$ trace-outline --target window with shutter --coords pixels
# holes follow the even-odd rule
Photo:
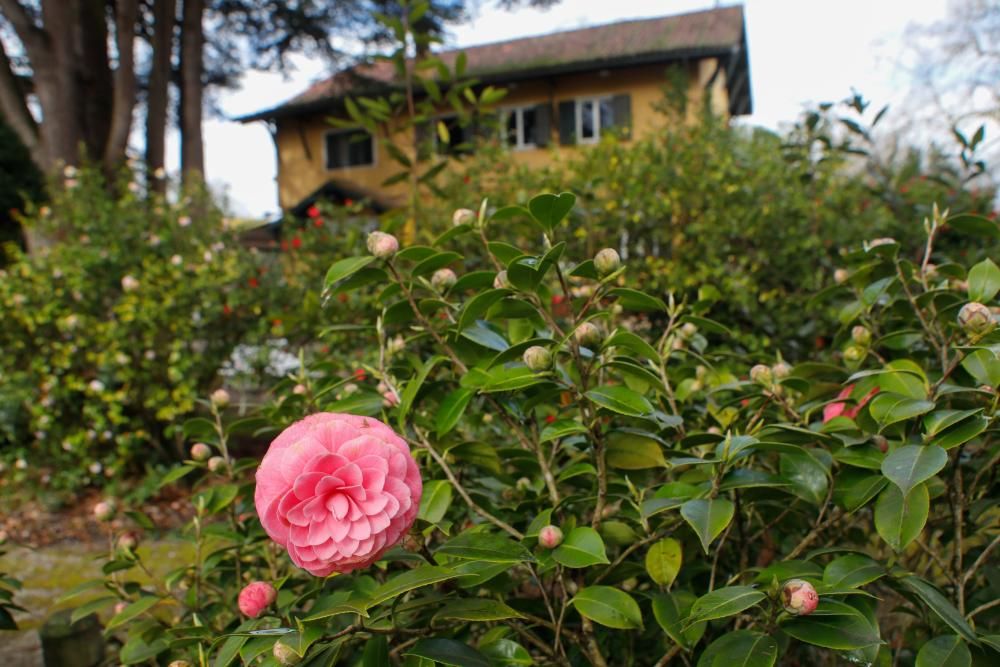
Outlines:
[[[560,116],[560,142],[565,145],[572,144],[588,144],[598,142],[604,132],[612,129],[621,130],[625,137],[629,137],[631,120],[630,96],[626,95],[598,96],[578,99],[574,101],[561,102],[559,106]]]
[[[512,107],[503,110],[503,136],[505,144],[511,148],[521,150],[546,145],[548,128],[547,115],[543,121],[542,117],[547,108],[543,105],[536,106]]]

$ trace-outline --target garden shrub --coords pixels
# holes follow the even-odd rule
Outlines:
[[[161,481],[195,480],[195,516],[185,532],[198,556],[160,581],[140,585],[131,574],[143,566],[130,541],[113,540],[105,577],[69,593],[100,592],[76,614],[113,608],[106,628],[122,644],[121,663],[198,664],[526,665],[801,664],[952,665],[995,664],[1000,648],[997,481],[1000,350],[997,316],[1000,269],[988,259],[969,267],[935,246],[941,233],[963,234],[973,243],[1000,236],[1000,227],[985,218],[932,213],[920,255],[885,237],[846,249],[838,284],[815,296],[840,312],[832,362],[767,360],[735,354],[727,341],[739,332],[706,316],[710,303],[657,294],[643,285],[641,264],[603,249],[596,257],[572,255],[568,243],[581,221],[573,194],[535,196],[523,207],[485,208],[428,245],[398,246],[384,237],[329,267],[326,294],[365,292],[374,308],[352,342],[366,351],[352,372],[324,357],[283,382],[267,417],[227,424],[216,396],[211,417],[185,424],[190,441],[210,445]],[[228,442],[235,433],[284,431],[261,466],[255,515],[253,471],[260,461],[232,457]],[[407,504],[423,486],[414,527],[394,546],[378,514],[412,520]],[[387,548],[370,568],[351,557]],[[409,456],[416,461],[423,484],[408,476]],[[290,556],[322,575],[316,578],[293,566]]]

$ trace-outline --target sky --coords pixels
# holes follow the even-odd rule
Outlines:
[[[778,130],[782,123],[794,121],[807,103],[843,99],[856,89],[879,106],[903,101],[908,83],[900,64],[903,33],[909,23],[930,23],[945,16],[947,0],[744,0],[754,113],[741,121]],[[483,5],[469,23],[453,27],[446,47],[461,47],[630,19],[668,15],[735,4],[710,0],[564,0],[547,10],[521,9],[509,13],[493,9],[490,0],[480,0]],[[205,121],[205,167],[210,185],[228,196],[230,206],[236,215],[270,218],[278,215],[275,148],[263,123],[242,124],[214,117]],[[331,73],[326,61],[296,58],[291,73],[247,73],[240,89],[222,94],[217,100],[222,111],[229,118],[277,105]],[[175,170],[178,151],[176,135],[167,147]]]

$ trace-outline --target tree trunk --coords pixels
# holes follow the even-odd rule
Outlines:
[[[0,111],[9,127],[13,130],[20,140],[28,149],[32,159],[36,165],[41,165],[44,161],[44,150],[39,136],[37,124],[25,101],[25,96],[20,83],[13,71],[8,57],[1,41],[0,44]]]
[[[104,168],[109,178],[113,177],[115,171],[125,160],[127,146],[132,124],[136,95],[136,79],[134,57],[135,26],[138,14],[138,0],[116,0],[116,42],[118,54],[118,65],[114,75],[114,88],[112,112],[108,136],[103,155]]]
[[[146,141],[146,161],[149,173],[154,174],[165,167],[165,144],[168,115],[169,84],[171,72],[171,61],[173,45],[173,35],[176,18],[176,0],[155,0],[153,8],[154,23],[152,59],[147,100]],[[161,193],[165,192],[166,186],[165,180],[153,177],[150,184],[154,190]]]
[[[204,159],[202,125],[203,88],[202,84],[203,62],[203,44],[204,38],[202,21],[204,10],[204,0],[183,0],[181,45],[181,166],[185,185],[195,184],[203,181],[204,167]]]
[[[113,4],[114,0],[75,0],[78,13],[71,30],[72,44],[76,46],[72,60],[66,63],[73,76],[72,96],[78,109],[82,110],[82,124],[80,141],[87,160],[100,162],[104,157],[112,122],[114,98],[114,82],[108,51],[109,38],[108,19],[108,4]],[[58,0],[48,0],[48,5]]]

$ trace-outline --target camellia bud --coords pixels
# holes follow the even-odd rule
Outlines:
[[[224,408],[229,405],[231,398],[229,393],[224,389],[219,388],[212,393],[210,398],[212,403],[219,408]]]
[[[124,291],[133,291],[138,288],[140,284],[137,279],[130,275],[125,275],[121,280],[121,285]]]
[[[277,599],[277,592],[273,585],[268,582],[260,581],[256,581],[249,584],[242,589],[238,596],[238,606],[241,612],[245,615],[252,618],[256,618]]]
[[[683,338],[688,339],[692,338],[697,332],[699,328],[694,324],[689,322],[682,325],[680,329],[680,333]]]
[[[438,290],[446,290],[451,288],[456,283],[457,279],[456,274],[451,269],[443,268],[434,272],[431,279],[431,283],[434,288]]]
[[[477,217],[475,212],[469,209],[463,208],[454,210],[452,220],[453,226],[459,226],[465,224],[472,224],[476,221]]]
[[[225,458],[221,456],[214,456],[209,459],[207,463],[207,467],[211,472],[215,473],[219,472],[224,469],[225,465]]]
[[[563,537],[563,533],[559,527],[552,525],[546,525],[539,531],[539,544],[547,549],[553,549],[557,547],[562,543]]]
[[[207,445],[203,443],[197,443],[191,447],[190,454],[192,459],[199,462],[208,460],[211,455],[211,448]]]
[[[523,361],[530,370],[537,372],[546,371],[551,365],[552,361],[550,352],[545,348],[541,346],[531,346],[523,353]]]
[[[791,579],[784,583],[781,592],[783,606],[785,611],[793,615],[803,616],[811,614],[817,608],[819,597],[814,587],[809,582],[799,579]]]
[[[771,368],[763,364],[757,364],[750,369],[750,380],[756,384],[763,386],[770,386],[773,382],[774,378]]]
[[[974,335],[984,335],[993,329],[996,324],[993,320],[992,314],[988,308],[982,304],[977,302],[969,302],[962,307],[958,314],[957,319],[960,326],[968,333]]]
[[[293,394],[298,395],[303,395],[307,393],[307,388],[304,384],[298,383],[293,388]]]
[[[852,340],[860,345],[866,346],[870,344],[871,340],[871,331],[862,325],[858,325],[854,327],[853,326],[851,334]]]
[[[273,656],[280,665],[288,667],[298,664],[302,658],[293,650],[294,649],[279,641],[273,645]]]
[[[867,354],[865,348],[858,345],[850,345],[844,350],[843,355],[845,360],[852,363],[856,363],[862,361]]]
[[[109,499],[97,503],[93,509],[93,514],[98,521],[107,522],[111,520],[116,513],[116,505],[114,501]]]
[[[595,256],[593,261],[598,274],[603,277],[615,272],[620,268],[621,264],[619,253],[615,250],[611,248],[605,248],[598,252]]]
[[[380,259],[390,259],[399,249],[399,242],[393,235],[379,231],[374,231],[368,236],[367,243],[367,248],[372,255]]]
[[[843,284],[848,281],[849,276],[849,272],[845,269],[839,268],[835,270],[833,275],[835,283],[839,285]]]
[[[782,361],[772,366],[771,370],[773,375],[776,380],[781,380],[791,376],[792,368],[787,362]]]
[[[502,270],[496,274],[493,284],[494,288],[499,289],[505,289],[511,287],[506,270]]]
[[[577,343],[582,346],[590,348],[595,348],[600,344],[602,337],[600,329],[593,322],[583,322],[574,332],[574,336]]]
[[[136,534],[130,531],[122,534],[118,539],[117,543],[119,548],[123,550],[130,551],[134,550],[138,545],[138,538]]]

